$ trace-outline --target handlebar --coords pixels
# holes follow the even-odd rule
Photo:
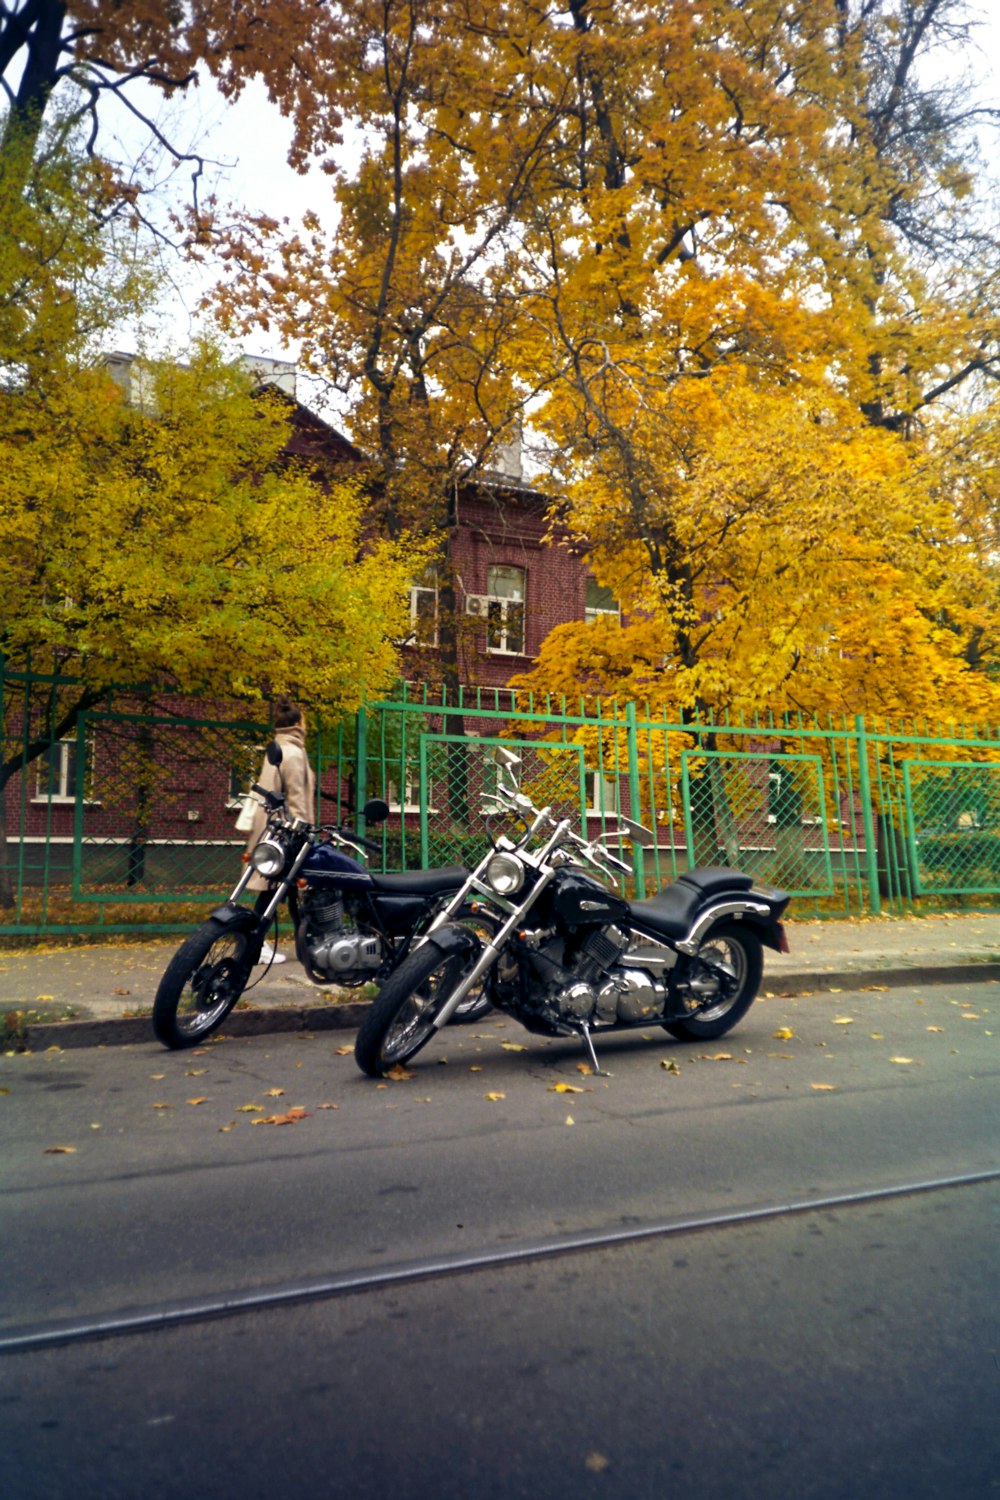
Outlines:
[[[267,806],[275,810],[285,805],[285,799],[284,795],[275,794],[258,785],[255,781],[251,786],[250,790],[263,798]]]

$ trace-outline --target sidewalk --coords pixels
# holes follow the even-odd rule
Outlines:
[[[764,993],[787,995],[839,989],[1000,979],[1000,911],[966,915],[786,922],[791,952],[781,955],[765,950]],[[32,1047],[98,1045],[152,1040],[149,1015],[160,977],[182,938],[58,947],[53,944],[27,951],[0,947],[0,1021],[9,1011],[23,1012],[16,1043]],[[258,971],[241,1007],[224,1024],[226,1035],[246,1035],[278,1030],[313,1030],[357,1027],[366,1005],[352,992],[314,986],[291,956],[285,964]]]

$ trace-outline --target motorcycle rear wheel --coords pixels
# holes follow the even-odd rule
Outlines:
[[[182,944],[163,974],[153,1005],[152,1021],[154,1033],[162,1044],[174,1050],[196,1046],[219,1027],[244,991],[256,953],[252,950],[255,934],[210,919]],[[257,935],[256,948],[259,953],[259,939]]]
[[[408,1061],[428,1042],[435,1032],[435,1018],[476,956],[467,952],[443,954],[431,941],[410,954],[382,986],[358,1032],[354,1056],[362,1071],[373,1077],[383,1076],[389,1070]]]
[[[695,1016],[664,1024],[664,1029],[678,1039],[687,1041],[716,1039],[737,1024],[749,1009],[757,995],[763,973],[763,950],[760,940],[752,930],[739,923],[720,923],[708,932],[700,945],[698,957],[707,957],[726,966],[732,976],[719,979],[719,995]]]

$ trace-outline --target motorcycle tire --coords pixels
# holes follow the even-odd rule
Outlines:
[[[728,965],[732,971],[732,980],[725,985],[725,991],[715,1003],[710,1003],[695,1016],[666,1023],[663,1028],[677,1039],[687,1041],[707,1041],[719,1037],[736,1025],[748,1011],[758,992],[763,972],[763,950],[760,940],[752,929],[740,923],[720,923],[707,933],[700,946],[698,956],[708,955]]]
[[[481,985],[464,999],[457,1008],[449,1024],[466,1024],[480,1020],[494,1008]],[[496,919],[481,912],[474,912],[464,906],[454,919],[456,923],[467,927],[488,939],[492,937],[499,930],[500,924]]]
[[[355,1046],[355,1058],[361,1070],[372,1077],[380,1077],[394,1067],[404,1064],[418,1052],[435,1033],[434,1020],[474,958],[470,953],[443,953],[431,942],[412,952],[384,983],[359,1029]]]
[[[152,1022],[154,1034],[163,1045],[174,1050],[195,1046],[216,1030],[242,995],[260,946],[260,934],[210,919],[182,944],[163,974],[153,1005]]]

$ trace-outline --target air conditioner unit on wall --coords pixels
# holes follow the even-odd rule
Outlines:
[[[465,604],[466,612],[470,615],[482,618],[486,618],[488,614],[489,596],[467,594]]]

